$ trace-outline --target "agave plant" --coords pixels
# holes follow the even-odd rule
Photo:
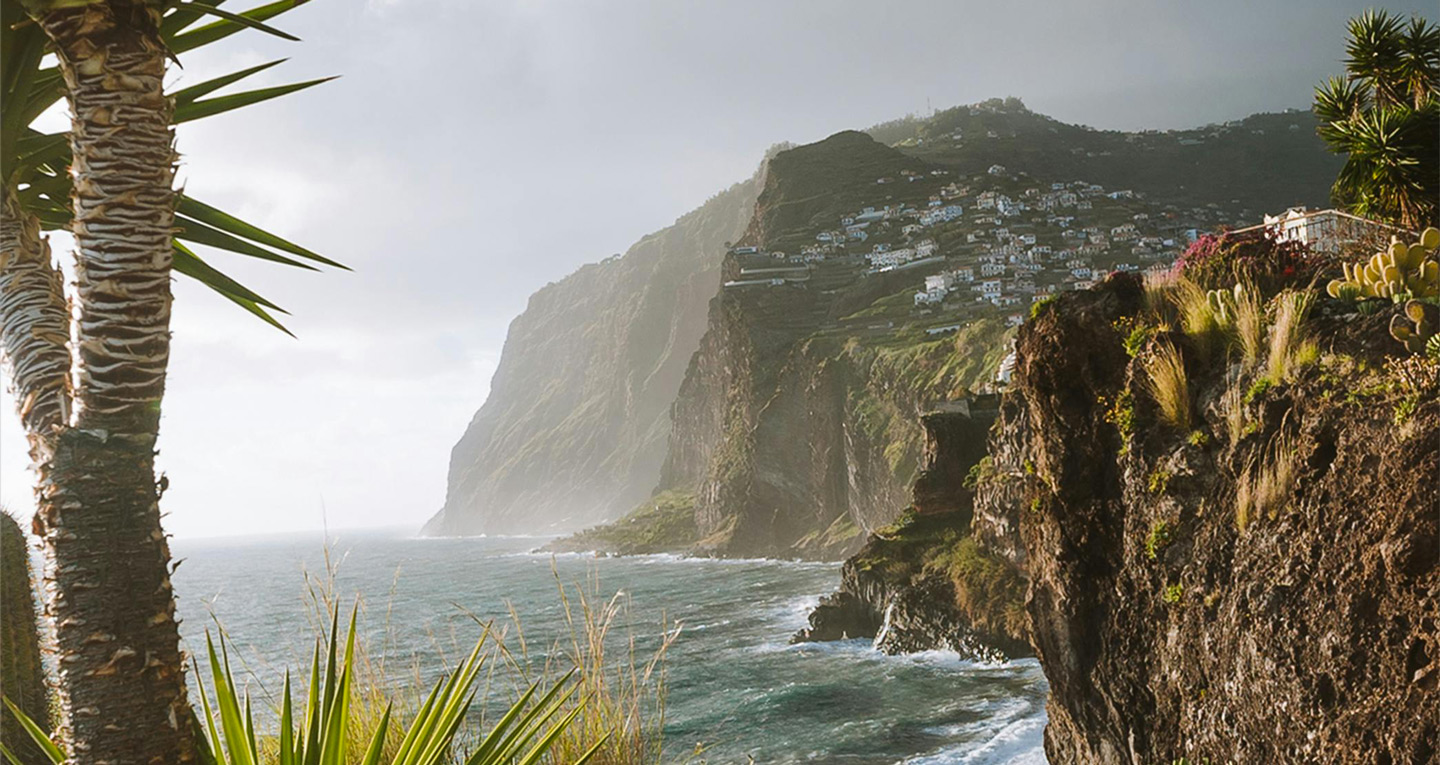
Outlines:
[[[302,707],[295,705],[288,671],[278,712],[278,730],[264,735],[257,728],[248,691],[241,690],[231,669],[227,643],[222,634],[218,648],[208,632],[206,641],[213,691],[207,687],[197,665],[195,669],[203,711],[198,724],[201,761],[216,765],[437,765],[454,761],[468,765],[534,765],[544,759],[583,709],[583,702],[569,704],[574,695],[573,670],[544,691],[539,683],[530,686],[473,747],[456,757],[456,737],[476,695],[476,682],[487,658],[487,631],[469,655],[453,672],[437,681],[400,736],[398,746],[386,746],[393,740],[392,729],[401,724],[392,718],[393,706],[388,706],[372,731],[356,731],[350,711],[355,670],[355,617],[351,617],[342,654],[338,639],[338,621],[333,618],[327,640],[317,641],[309,669],[309,681]],[[52,765],[64,763],[64,753],[30,718],[7,700],[7,705]],[[583,765],[591,760],[609,737],[604,735],[570,765]],[[7,745],[0,741],[0,753],[9,765],[24,765]]]
[[[321,80],[218,96],[219,91],[270,66],[250,67],[169,94],[164,87],[171,59],[249,28],[289,38],[264,22],[300,4],[301,0],[279,0],[237,14],[219,8],[220,0],[0,0],[0,313],[0,337],[36,474],[36,528],[43,541],[50,573],[48,613],[55,623],[59,735],[74,765],[126,762],[196,763],[196,735],[184,722],[190,715],[170,578],[170,554],[160,519],[154,461],[169,355],[172,272],[192,276],[274,325],[275,306],[207,264],[186,243],[199,244],[293,266],[336,263],[176,191],[174,127],[312,86]],[[73,291],[67,296],[42,231],[67,229],[75,238]],[[48,134],[35,128],[37,117],[63,96],[71,109],[70,129]]]

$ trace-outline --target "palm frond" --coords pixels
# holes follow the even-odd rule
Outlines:
[[[30,22],[20,0],[0,0],[0,176],[15,192],[24,210],[37,216],[45,230],[66,230],[71,222],[68,132],[44,134],[29,127],[38,116],[64,96],[64,84],[56,67],[41,67],[48,40],[38,25]],[[281,310],[204,260],[180,241],[238,255],[313,270],[311,263],[340,268],[345,266],[227,213],[182,195],[177,216],[175,269],[185,276],[197,279],[241,307],[288,334],[272,313]],[[237,13],[218,8],[224,0],[190,0],[168,3],[159,27],[163,41],[177,54],[211,44],[245,30],[255,30],[293,40],[298,39],[264,23],[303,4],[307,0],[277,0]],[[228,73],[174,92],[176,123],[211,117],[309,88],[333,78],[325,78],[267,87],[228,95],[212,95],[246,78],[282,63],[283,59]]]

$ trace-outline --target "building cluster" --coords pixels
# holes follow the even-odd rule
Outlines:
[[[1012,196],[994,188],[975,195],[970,205],[974,213],[964,236],[970,257],[953,259],[962,262],[926,278],[923,289],[913,294],[916,307],[932,307],[948,302],[989,304],[1001,309],[1022,307],[1063,290],[1087,289],[1111,271],[1165,270],[1198,233],[1195,228],[1183,228],[1163,216],[1130,211],[1122,202],[1138,198],[1132,190],[1108,191],[1098,184],[1075,181],[1051,183],[1048,188],[1032,187]],[[1129,219],[1109,225],[1083,225],[1089,220],[1112,219],[1121,214]],[[1006,173],[998,164],[990,169],[992,176]],[[1011,323],[1019,321],[1020,313],[1010,315]]]

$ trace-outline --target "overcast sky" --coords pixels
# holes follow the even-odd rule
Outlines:
[[[200,536],[312,529],[421,524],[443,503],[448,452],[486,396],[508,325],[535,289],[665,226],[722,188],[751,174],[766,147],[782,140],[805,142],[912,113],[1010,94],[1061,120],[1120,129],[1186,127],[1290,107],[1307,108],[1313,84],[1340,70],[1344,22],[1366,4],[1328,0],[1182,2],[1165,0],[854,2],[610,0],[606,2],[519,0],[318,0],[276,21],[304,39],[297,45],[250,32],[184,59],[179,85],[286,55],[291,61],[256,78],[256,86],[337,73],[342,79],[285,99],[180,128],[186,190],[354,267],[354,273],[314,273],[213,259],[291,313],[292,341],[184,278],[176,284],[173,357],[162,427],[160,465],[170,476],[166,526],[178,536]],[[0,500],[25,516],[32,508],[23,436],[7,396],[0,426]],[[1433,2],[1389,5],[1405,12],[1433,8]]]

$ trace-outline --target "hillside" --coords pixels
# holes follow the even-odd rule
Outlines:
[[[694,498],[697,536],[688,547],[711,554],[835,558],[854,552],[868,533],[892,521],[905,506],[922,447],[918,416],[928,408],[987,388],[1030,306],[1062,292],[1086,288],[1111,271],[1163,270],[1197,232],[1256,220],[1292,204],[1324,202],[1336,164],[1298,115],[1258,115],[1203,141],[1170,133],[1125,134],[1068,126],[1011,102],[989,102],[872,130],[887,142],[851,130],[773,155],[763,176],[732,190],[618,260],[588,268],[541,292],[512,328],[491,397],[454,453],[446,508],[427,529],[435,533],[564,531],[619,517],[657,490]],[[1286,177],[1285,189],[1251,195],[1222,181],[1230,177]]]
[[[533,294],[525,311],[512,322],[488,398],[452,451],[445,505],[424,528],[426,534],[524,533],[576,529],[623,514],[648,497],[657,480],[669,432],[668,412],[705,325],[705,306],[719,286],[719,266],[725,243],[738,237],[748,223],[763,171],[717,195],[669,227],[641,239],[622,255],[589,265]]]

